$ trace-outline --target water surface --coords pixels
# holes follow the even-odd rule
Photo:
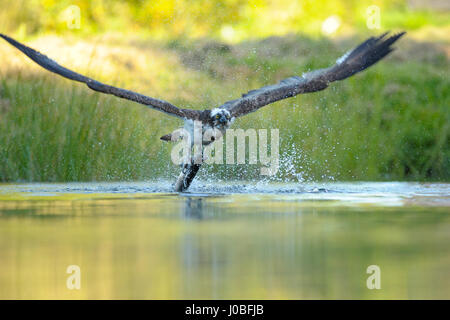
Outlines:
[[[172,193],[170,182],[161,181],[149,183],[4,184],[0,186],[0,298],[125,299],[315,299],[450,298],[450,184],[389,183],[261,184],[195,182],[189,193],[180,194]],[[68,265],[79,265],[81,272],[81,290],[69,290],[66,286]],[[375,264],[381,269],[381,289],[368,290],[366,268]]]

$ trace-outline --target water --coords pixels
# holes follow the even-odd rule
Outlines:
[[[220,184],[195,182],[189,194],[171,194],[171,183],[163,181],[155,183],[16,184],[0,186],[0,299],[32,298],[97,299],[103,298],[176,299],[305,299],[354,298],[363,299],[450,298],[450,184],[383,183],[275,184],[234,183]],[[68,265],[79,265],[81,272],[81,290],[69,290],[66,285]],[[369,275],[365,272],[370,265],[380,266],[381,289],[368,290],[366,284]]]

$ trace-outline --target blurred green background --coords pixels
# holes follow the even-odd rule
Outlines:
[[[181,107],[202,109],[215,107],[247,91],[308,70],[329,66],[341,55],[367,37],[388,30],[409,32],[392,55],[367,71],[321,92],[300,96],[279,102],[236,121],[234,128],[280,128],[281,169],[274,180],[450,180],[450,85],[449,81],[450,33],[450,14],[448,1],[393,0],[362,1],[326,0],[255,0],[249,1],[223,0],[113,1],[1,0],[0,31],[23,41],[68,67],[99,80],[167,100]],[[159,137],[181,125],[177,120],[142,106],[92,92],[86,87],[55,76],[36,66],[3,41],[0,50],[0,181],[65,181],[140,180],[172,177],[179,169],[169,161],[171,146],[160,141]],[[260,179],[258,166],[216,165],[202,168],[203,179]]]

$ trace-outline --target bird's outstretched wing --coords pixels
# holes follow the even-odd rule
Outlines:
[[[0,33],[0,36],[12,45],[21,51],[40,66],[52,72],[72,80],[84,83],[93,90],[104,93],[113,95],[118,97],[136,102],[166,113],[167,114],[181,118],[193,119],[197,119],[201,116],[201,111],[188,109],[180,109],[166,101],[150,97],[131,91],[119,88],[105,84],[82,75],[72,71],[60,65],[51,59],[35,50],[26,46],[11,38]]]
[[[390,46],[406,33],[402,32],[387,38],[386,33],[378,37],[372,37],[367,40],[354,49],[348,52],[336,61],[335,65],[331,67],[317,70],[304,74],[300,77],[296,76],[281,80],[278,84],[263,87],[244,94],[241,98],[224,103],[221,107],[228,109],[233,117],[239,117],[255,111],[264,106],[280,100],[295,96],[299,94],[319,91],[325,89],[332,82],[345,79],[367,68],[380,60],[395,49]]]

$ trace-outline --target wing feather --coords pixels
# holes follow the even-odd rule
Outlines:
[[[268,104],[300,94],[319,91],[325,89],[332,82],[345,79],[369,67],[377,62],[394,50],[391,45],[406,33],[404,32],[386,38],[387,33],[377,37],[371,37],[352,50],[348,52],[336,61],[335,65],[331,67],[312,71],[304,74],[300,77],[296,76],[281,80],[278,84],[266,86],[243,94],[241,98],[226,102],[220,107],[228,109],[233,117],[239,117],[255,111]]]
[[[62,66],[53,60],[33,49],[28,47],[21,43],[7,36],[0,33],[0,37],[1,37],[22,52],[39,65],[47,70],[60,75],[68,79],[84,83],[91,89],[102,93],[109,94],[125,99],[133,101],[163,112],[167,114],[181,118],[193,119],[197,119],[201,116],[201,111],[188,109],[180,109],[166,101],[146,96],[132,91],[119,88],[105,84],[77,73]]]

